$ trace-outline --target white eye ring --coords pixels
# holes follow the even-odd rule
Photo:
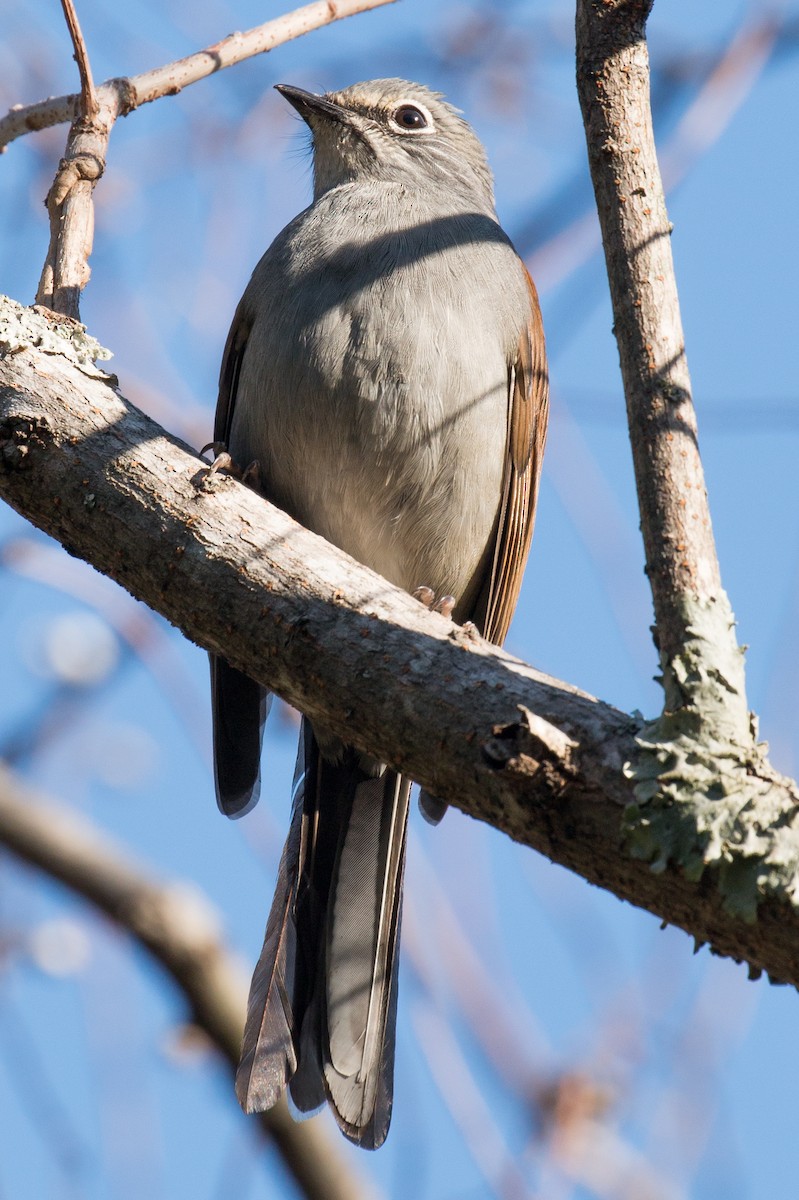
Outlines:
[[[399,103],[395,106],[389,120],[390,126],[396,131],[404,135],[411,135],[415,136],[429,134],[435,131],[435,125],[431,114],[425,106],[414,100],[407,100]],[[415,125],[402,123],[399,117],[403,112],[416,115],[421,118],[421,123]]]

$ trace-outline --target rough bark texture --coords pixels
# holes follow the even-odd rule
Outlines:
[[[248,977],[220,939],[221,922],[203,895],[193,885],[155,880],[89,824],[86,818],[41,800],[0,765],[0,843],[24,861],[70,888],[138,940],[171,976],[190,1005],[192,1019],[226,1059],[235,1076],[246,1008]],[[376,1195],[344,1161],[339,1146],[317,1122],[295,1124],[284,1101],[258,1118],[303,1196],[310,1200],[376,1200]]]
[[[671,235],[652,128],[645,26],[652,0],[577,0],[577,80],[606,259],[626,401],[648,573],[652,589],[665,698],[663,714],[639,732],[641,752],[633,767],[637,805],[628,809],[629,847],[659,870],[667,863],[678,864],[690,878],[703,879],[711,867],[728,908],[752,922],[764,898],[786,899],[792,906],[799,887],[799,838],[795,786],[775,787],[747,705],[743,656],[736,643],[734,616],[721,584],[700,456],[670,243]]]
[[[610,890],[772,976],[799,984],[799,921],[789,888],[760,904],[754,924],[731,912],[714,859],[693,881],[667,857],[655,871],[626,851],[625,807],[636,799],[626,766],[639,757],[635,720],[469,636],[306,530],[229,477],[212,474],[196,455],[127,403],[95,369],[6,336],[5,345],[17,347],[0,364],[0,493],[29,519],[116,580],[207,649],[215,650],[337,733],[407,773],[457,806]],[[792,788],[753,757],[747,774],[788,812],[796,812]],[[776,837],[794,838],[792,822],[777,822]],[[790,840],[777,846],[792,863],[795,850]]]

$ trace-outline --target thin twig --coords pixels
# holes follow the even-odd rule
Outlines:
[[[139,106],[164,96],[177,94],[184,88],[226,68],[258,55],[336,21],[395,2],[395,0],[314,0],[314,2],[243,32],[232,33],[217,43],[183,58],[139,75],[108,80],[97,89],[98,99],[108,92],[118,94],[120,115],[126,115]],[[0,153],[17,137],[75,119],[79,97],[73,94],[44,100],[31,105],[13,107],[0,121]]]
[[[37,292],[37,302],[74,319],[79,319],[79,297],[90,276],[88,261],[92,248],[94,227],[93,188],[103,173],[108,139],[119,109],[112,97],[104,97],[102,105],[94,87],[87,49],[72,0],[62,0],[62,5],[72,41],[81,81],[81,92],[67,141],[65,153],[47,197],[47,206],[50,222],[50,241]]]
[[[81,100],[80,104],[81,114],[87,121],[94,121],[98,111],[98,102],[93,80],[88,52],[75,7],[72,0],[61,0],[62,7],[73,45],[75,59],[79,72],[81,84]]]
[[[120,112],[117,93],[103,90],[96,96],[97,106],[91,118],[78,112],[70,128],[65,151],[46,201],[50,222],[50,241],[36,296],[37,303],[78,321],[80,294],[90,278],[89,258],[92,250],[94,229],[93,189],[104,173],[107,148],[112,127]]]
[[[196,886],[155,880],[124,854],[82,816],[33,796],[8,770],[0,766],[0,843],[21,859],[43,871],[91,903],[143,945],[173,979],[189,1005],[193,1019],[235,1072],[246,1006],[247,981],[239,965],[220,937],[221,920]],[[308,1200],[368,1200],[375,1193],[352,1171],[323,1125],[317,1122],[294,1123],[284,1102],[259,1117],[260,1124],[275,1144],[290,1174]]]

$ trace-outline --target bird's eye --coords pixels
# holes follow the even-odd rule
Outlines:
[[[428,116],[423,110],[413,104],[404,104],[397,108],[393,115],[393,122],[402,130],[415,131],[428,128],[430,124]]]

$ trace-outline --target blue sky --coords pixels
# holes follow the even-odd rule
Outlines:
[[[335,88],[369,76],[402,75],[439,87],[463,109],[489,147],[502,223],[539,267],[552,377],[552,424],[533,551],[509,647],[539,667],[629,710],[657,711],[656,666],[612,321],[600,253],[581,258],[580,228],[591,234],[591,196],[572,68],[572,6],[564,0],[520,0],[500,6],[406,0],[303,39],[133,114],[114,129],[107,172],[97,191],[97,235],[82,319],[113,354],[123,392],[194,446],[209,439],[218,365],[232,310],[254,264],[278,229],[309,201],[309,163],[301,128],[272,83]],[[745,968],[692,951],[691,940],[453,811],[435,832],[414,821],[408,874],[394,1125],[384,1150],[350,1157],[392,1197],[450,1200],[513,1194],[574,1197],[640,1195],[718,1200],[794,1200],[797,1169],[793,1085],[799,1071],[798,1006],[794,991],[747,981]],[[668,201],[705,468],[723,576],[748,652],[749,698],[779,769],[799,772],[797,593],[799,589],[799,433],[795,128],[799,103],[796,4],[771,8],[792,30],[755,71],[759,5],[656,1],[650,28],[660,146],[674,148],[686,173]],[[263,803],[247,820],[230,825],[217,814],[210,785],[206,658],[111,584],[64,556],[8,509],[0,513],[5,650],[0,706],[0,749],[29,780],[87,815],[162,877],[195,881],[220,912],[229,941],[251,965],[260,945],[287,814],[296,727],[285,709],[268,726]],[[235,1106],[228,1076],[208,1054],[179,1052],[180,1000],[139,950],[58,889],[4,858],[0,889],[0,936],[6,949],[0,981],[0,1193],[13,1197],[273,1197],[293,1194]],[[85,0],[79,8],[97,79],[150,68],[283,11],[277,4],[133,0],[125,6]],[[47,243],[43,198],[63,146],[63,128],[15,143],[0,160],[0,288],[23,302],[32,299]],[[4,106],[74,89],[75,70],[57,5],[5,4],[0,86]],[[609,1106],[587,1161],[558,1166],[542,1141],[526,1097],[565,1071],[592,1080]],[[702,154],[690,155],[682,122],[693,104],[699,133],[719,125]],[[497,1065],[484,1049],[487,1030],[514,1047]],[[707,90],[707,70],[726,54],[728,86]],[[466,967],[482,964],[485,996]],[[597,1180],[604,1154],[616,1174]],[[481,1138],[462,1133],[476,1119]]]

